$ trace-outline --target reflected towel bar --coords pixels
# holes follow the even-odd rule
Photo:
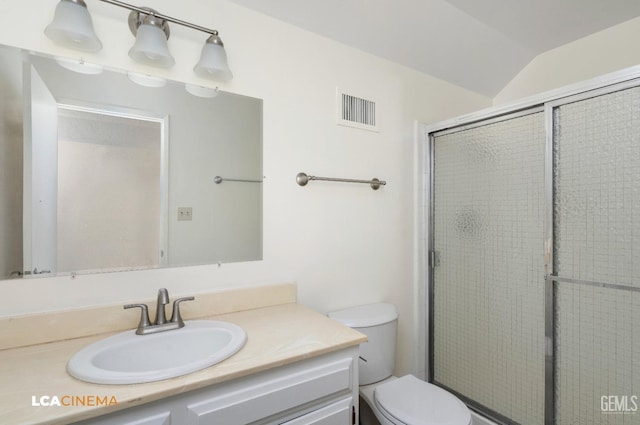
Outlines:
[[[305,186],[311,180],[354,183],[364,183],[369,184],[373,190],[378,190],[382,185],[386,185],[386,181],[382,181],[375,178],[368,180],[351,179],[310,176],[305,173],[301,172],[297,174],[296,179],[297,184],[301,186]]]
[[[239,182],[258,183],[262,183],[262,180],[258,180],[238,179],[223,178],[220,176],[216,176],[214,177],[214,181],[217,185],[218,184],[222,183],[224,181]]]

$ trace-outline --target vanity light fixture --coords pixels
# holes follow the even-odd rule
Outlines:
[[[167,68],[172,66],[176,63],[168,48],[167,40],[170,34],[168,22],[188,27],[209,34],[201,53],[200,59],[194,68],[194,72],[200,77],[223,81],[228,81],[232,79],[233,75],[228,65],[226,53],[218,31],[203,27],[162,14],[150,8],[136,6],[117,0],[99,0],[131,11],[128,22],[131,31],[136,37],[136,41],[129,51],[129,56],[138,62],[148,65]],[[102,49],[102,44],[96,35],[84,0],[61,0],[56,9],[53,22],[45,30],[45,34],[55,42],[71,48],[94,52]]]
[[[153,14],[154,10],[148,8],[148,14],[132,11],[129,16],[129,26],[131,31],[136,37],[135,43],[129,51],[129,56],[138,62],[148,65],[168,68],[174,65],[175,61],[168,48],[167,42],[170,32],[167,21],[159,18]]]
[[[57,44],[76,49],[90,52],[94,52],[98,51],[102,48],[102,44],[95,32],[91,18],[84,0],[61,0],[56,7],[53,20],[45,29],[45,34]]]
[[[221,81],[228,81],[232,79],[233,75],[228,65],[226,54],[223,43],[216,30],[206,41],[202,49],[200,60],[194,68],[194,72],[199,76],[205,78],[210,78]]]

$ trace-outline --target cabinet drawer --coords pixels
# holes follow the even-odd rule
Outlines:
[[[352,376],[352,358],[343,358],[333,362],[286,373],[281,376],[276,376],[243,388],[232,390],[224,394],[200,402],[188,404],[187,408],[189,425],[245,425],[266,417],[272,416],[317,400],[351,390]]]
[[[283,423],[282,425],[351,425],[352,405],[352,397],[347,398],[339,401],[300,417]]]

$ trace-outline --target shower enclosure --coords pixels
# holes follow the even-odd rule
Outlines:
[[[506,112],[476,115],[427,128],[429,144],[429,359],[430,381],[455,393],[474,409],[500,423],[530,425],[640,425],[640,80],[629,74],[612,76],[584,87]]]

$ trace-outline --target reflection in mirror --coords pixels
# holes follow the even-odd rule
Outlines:
[[[0,279],[125,270],[259,260],[262,256],[262,100],[216,91],[214,97],[199,97],[185,90],[184,84],[169,82],[163,87],[149,87],[134,83],[125,72],[112,71],[77,73],[46,56],[29,54],[13,48],[0,46],[0,178]],[[215,184],[214,176],[248,181]]]
[[[58,106],[57,197],[57,248],[56,270],[64,271],[87,270],[110,270],[157,267],[165,264],[162,252],[166,251],[165,230],[162,226],[167,215],[165,199],[168,183],[162,178],[167,172],[161,157],[167,154],[162,122],[134,117],[112,116],[106,110],[86,112]],[[130,214],[122,211],[121,205],[125,205]]]

